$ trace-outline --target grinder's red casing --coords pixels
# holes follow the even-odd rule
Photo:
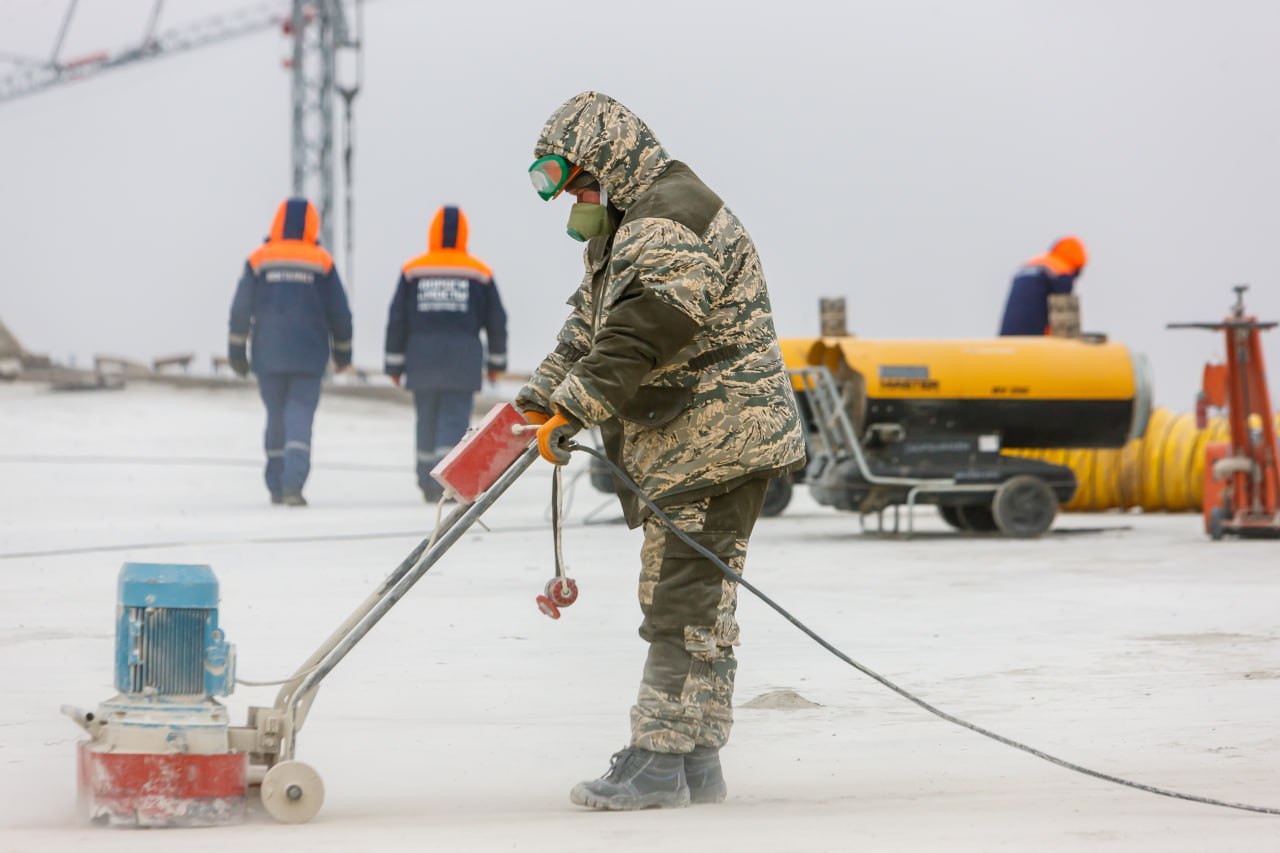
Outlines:
[[[524,451],[535,438],[533,430],[517,432],[512,427],[524,427],[528,424],[518,410],[510,403],[501,403],[494,406],[431,471],[431,475],[446,491],[464,503],[471,503],[493,484]]]
[[[106,752],[90,748],[87,741],[82,741],[77,749],[79,811],[84,817],[116,826],[167,827],[207,827],[239,822],[246,815],[247,757],[244,753],[202,754],[155,754]]]

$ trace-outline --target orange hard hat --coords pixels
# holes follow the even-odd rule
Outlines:
[[[1081,240],[1074,236],[1067,236],[1056,241],[1051,248],[1049,254],[1070,268],[1073,272],[1077,272],[1084,268],[1087,261],[1087,253]]]

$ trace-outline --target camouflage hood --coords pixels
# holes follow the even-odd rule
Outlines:
[[[604,94],[588,91],[573,97],[552,114],[541,131],[534,152],[535,158],[557,153],[596,177],[616,207],[625,211],[663,171],[672,160],[645,123],[626,107]]]

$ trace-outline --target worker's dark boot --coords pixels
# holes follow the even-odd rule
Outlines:
[[[722,771],[718,749],[704,746],[696,746],[693,751],[683,756],[685,775],[690,794],[690,802],[694,804],[719,803],[727,798],[727,790]]]
[[[634,810],[650,808],[686,807],[690,801],[690,794],[684,771],[684,756],[677,754],[659,753],[629,746],[612,756],[610,770],[599,779],[580,783],[571,790],[570,798],[573,803],[602,810]]]

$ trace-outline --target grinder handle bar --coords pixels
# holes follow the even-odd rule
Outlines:
[[[292,722],[280,740],[279,760],[292,760],[295,748],[296,733],[301,729],[314,694],[323,679],[373,627],[480,517],[539,457],[537,446],[532,444],[472,503],[459,505],[443,519],[433,536],[423,539],[383,582],[311,656],[277,694],[274,709],[286,711]]]

